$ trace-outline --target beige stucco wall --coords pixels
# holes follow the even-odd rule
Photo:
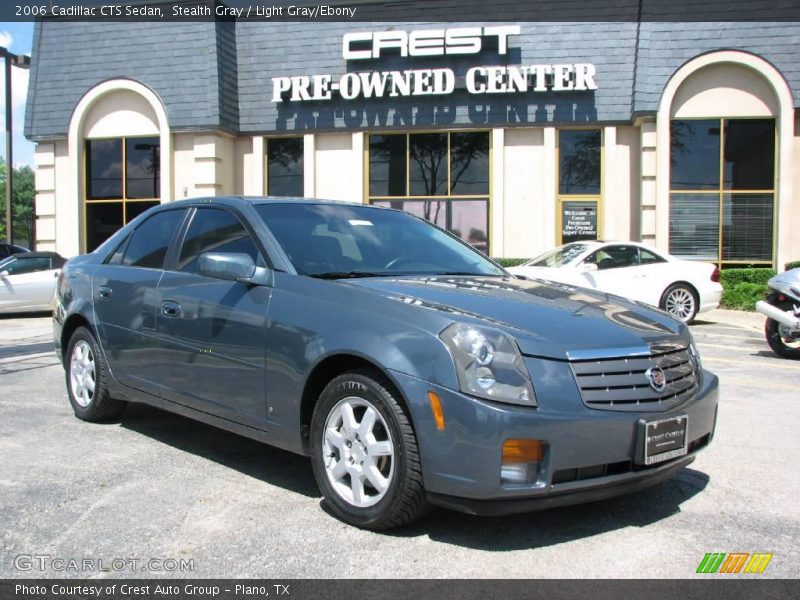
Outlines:
[[[605,167],[604,182],[605,188],[603,196],[605,230],[602,236],[607,239],[628,240],[640,241],[640,194],[639,177],[641,157],[640,140],[640,130],[635,127],[620,126],[622,127],[605,128]],[[613,145],[610,141],[609,129],[614,129]]]
[[[500,150],[504,153],[503,169],[499,175],[504,179],[504,202],[500,203],[493,197],[493,221],[503,223],[503,231],[502,246],[494,240],[492,252],[495,256],[518,257],[531,257],[545,250],[552,243],[554,226],[545,216],[545,206],[547,202],[555,202],[555,198],[546,199],[545,194],[545,159],[544,132],[543,128],[529,129],[506,129],[504,136],[504,147]]]
[[[313,163],[310,168],[314,178],[313,186],[314,196],[325,199],[342,200],[360,202],[363,198],[363,134],[343,133],[341,134],[320,134],[314,136],[313,152],[314,156]],[[308,173],[309,165],[306,164],[304,167]]]

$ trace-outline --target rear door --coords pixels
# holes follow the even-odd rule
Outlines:
[[[163,359],[161,363],[162,394],[165,399],[263,430],[266,420],[265,371],[266,335],[272,288],[211,278],[197,274],[198,257],[204,252],[247,253],[260,266],[267,266],[252,233],[235,213],[223,208],[201,207],[194,212],[175,261],[164,275],[158,287],[158,312],[156,317],[159,335],[163,343]]]
[[[155,395],[159,395],[158,372],[160,357],[156,329],[157,296],[156,287],[164,272],[163,267],[168,250],[179,229],[186,214],[185,207],[158,212],[141,223],[112,255],[106,263],[95,268],[92,285],[93,300],[102,345],[113,374],[124,385]]]
[[[0,277],[0,308],[7,311],[22,310],[47,310],[54,293],[56,279],[60,270],[52,269],[51,258],[46,257],[27,257],[14,260],[0,269],[5,275]]]

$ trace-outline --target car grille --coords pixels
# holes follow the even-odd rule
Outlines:
[[[692,397],[698,387],[698,376],[695,362],[687,347],[665,351],[654,351],[650,356],[573,361],[571,366],[581,392],[583,402],[590,408],[603,410],[626,411],[663,411],[679,404]],[[666,379],[666,387],[660,392],[654,390],[645,372],[652,367],[660,367],[664,372]]]

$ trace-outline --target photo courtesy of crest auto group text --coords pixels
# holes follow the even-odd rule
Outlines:
[[[644,0],[520,3],[355,1],[254,3],[241,0],[108,2],[78,1],[1,8],[0,42],[6,62],[6,208],[0,236],[0,397],[1,513],[0,594],[13,598],[320,598],[333,595],[528,596],[533,589],[558,592],[569,578],[576,597],[643,593],[634,580],[654,579],[644,596],[732,597],[745,585],[768,597],[796,597],[800,553],[797,392],[800,306],[792,270],[800,265],[800,140],[795,119],[800,103],[800,7],[763,7],[758,0],[724,9]]]

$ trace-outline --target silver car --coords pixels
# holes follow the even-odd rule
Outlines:
[[[0,261],[0,313],[34,312],[50,310],[56,283],[66,259],[55,252],[25,252],[15,254]]]

